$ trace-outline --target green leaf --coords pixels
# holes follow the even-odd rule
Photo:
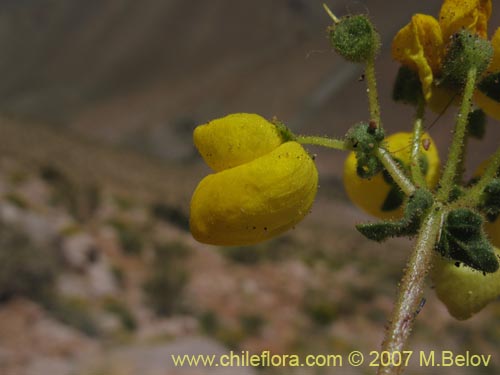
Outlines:
[[[401,207],[404,201],[405,196],[403,192],[397,186],[393,186],[389,192],[387,196],[382,205],[381,210],[386,212],[388,211],[392,211],[396,210]]]
[[[401,102],[412,105],[417,105],[420,100],[423,100],[422,87],[419,77],[417,72],[405,66],[401,66],[399,70],[394,84],[392,96],[393,100],[397,102]]]
[[[424,189],[418,189],[408,200],[403,219],[396,221],[383,221],[375,223],[361,224],[356,226],[357,230],[366,237],[377,242],[381,242],[391,237],[414,236],[418,231],[424,216],[433,203],[433,198],[431,193]]]
[[[471,112],[468,117],[468,135],[473,138],[481,140],[484,136],[486,131],[486,126],[487,118],[485,112],[480,109],[478,109]]]
[[[477,213],[468,209],[460,208],[449,213],[446,218],[440,241],[436,249],[444,256],[463,263],[470,267],[480,271],[489,273],[494,272],[499,268],[499,263],[497,257],[491,244],[488,240],[482,228],[483,224],[483,218]]]

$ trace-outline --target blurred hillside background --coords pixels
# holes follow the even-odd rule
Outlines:
[[[0,374],[221,374],[220,369],[174,369],[170,353],[225,353],[230,349],[287,353],[347,353],[351,350],[369,351],[378,349],[410,244],[399,239],[382,246],[366,242],[352,226],[369,218],[348,203],[341,182],[343,153],[310,148],[317,156],[321,188],[312,214],[291,233],[253,248],[221,249],[196,243],[187,230],[189,198],[198,181],[209,172],[192,145],[191,133],[196,125],[233,112],[255,112],[269,118],[276,116],[297,132],[341,136],[354,123],[368,118],[362,67],[348,64],[330,50],[326,30],[330,20],[317,0],[225,0],[203,1],[159,0],[2,0],[0,6]],[[469,351],[494,355],[489,368],[451,368],[454,374],[495,374],[499,372],[500,304],[494,304],[468,322],[454,322],[429,288],[411,343],[412,349]],[[441,1],[336,1],[328,4],[335,14],[368,13],[381,34],[383,46],[377,64],[382,114],[388,132],[410,129],[411,109],[391,101],[391,89],[398,65],[390,59],[391,39],[416,11],[437,16]],[[470,141],[469,172],[498,145],[498,123],[490,121],[484,142]],[[455,108],[451,108],[429,131],[445,156]],[[291,374],[291,369],[239,369],[226,370],[226,374]],[[500,9],[496,7],[490,25],[490,36],[500,22]],[[329,374],[333,369],[302,369],[297,374]],[[438,115],[428,112],[426,124],[432,124]],[[368,367],[344,372],[372,373]]]

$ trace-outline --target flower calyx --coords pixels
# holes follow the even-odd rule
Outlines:
[[[335,51],[347,60],[356,63],[365,63],[374,58],[380,49],[380,36],[367,16],[363,15],[349,15],[341,18],[328,29],[330,42]]]
[[[355,152],[357,160],[357,173],[360,178],[369,178],[380,172],[384,168],[374,153],[384,139],[384,132],[377,124],[361,122],[353,126],[347,133],[345,137],[346,143],[350,149],[351,149]]]
[[[443,77],[442,81],[445,86],[458,87],[463,87],[467,79],[468,73],[472,69],[476,70],[476,74],[479,78],[485,72],[489,65],[493,56],[493,48],[490,42],[473,33],[465,29],[463,29],[451,36],[451,40],[443,63],[442,72]]]

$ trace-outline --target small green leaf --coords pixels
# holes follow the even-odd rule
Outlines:
[[[393,100],[397,102],[402,102],[406,104],[414,105],[418,104],[420,100],[423,100],[422,87],[418,74],[418,73],[405,66],[401,66],[399,70],[394,84],[392,96]]]
[[[473,138],[481,140],[484,136],[486,131],[486,126],[487,118],[485,112],[480,109],[476,109],[469,114],[468,119],[468,135]]]
[[[405,196],[403,192],[396,186],[393,186],[389,192],[387,196],[382,205],[381,210],[386,212],[388,211],[392,211],[396,210],[401,207],[404,201]]]
[[[416,191],[408,200],[403,219],[396,221],[383,221],[376,223],[360,224],[356,226],[357,230],[366,237],[377,242],[381,242],[390,237],[413,236],[417,234],[424,216],[433,203],[433,198],[431,193],[424,189],[417,189]]]
[[[483,224],[483,218],[477,213],[468,209],[461,208],[450,212],[447,216],[442,233],[440,241],[437,247],[438,251],[444,256],[463,263],[470,267],[480,271],[489,273],[494,272],[499,268],[499,263],[494,251],[493,247],[487,238],[482,228]]]

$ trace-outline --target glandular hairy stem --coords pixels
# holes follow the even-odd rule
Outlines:
[[[453,189],[457,177],[461,175],[463,171],[459,170],[462,163],[465,139],[468,122],[468,118],[472,105],[472,97],[474,92],[476,80],[476,69],[472,68],[468,73],[461,106],[457,119],[451,146],[450,147],[448,158],[443,174],[439,183],[440,189],[437,194],[437,199],[443,202],[447,202]]]
[[[442,209],[438,206],[433,206],[424,220],[413,251],[408,262],[405,272],[399,287],[397,299],[390,322],[382,347],[382,351],[395,352],[403,353],[406,348],[407,341],[411,333],[414,321],[417,314],[423,297],[426,277],[430,268],[435,246],[439,235],[444,213]],[[404,370],[404,360],[401,366],[380,366],[377,373],[379,375],[388,375],[401,374]]]

